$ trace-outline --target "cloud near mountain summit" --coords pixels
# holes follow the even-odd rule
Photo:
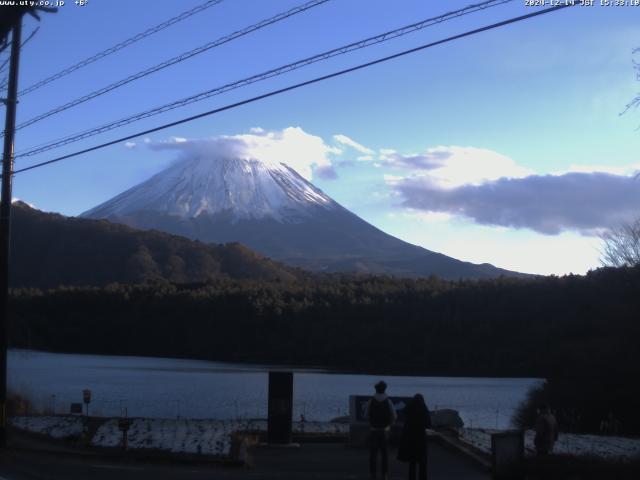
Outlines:
[[[171,140],[158,142],[148,142],[149,147],[156,150],[163,150],[168,149],[180,151],[187,157],[205,155],[213,155],[230,158],[256,159],[266,163],[284,163],[295,169],[301,176],[310,181],[314,175],[321,178],[332,179],[337,177],[331,157],[343,153],[340,148],[326,144],[321,137],[309,134],[299,127],[289,127],[279,131],[266,131],[260,128],[252,128],[249,134],[227,135],[203,139],[186,139],[174,136]]]

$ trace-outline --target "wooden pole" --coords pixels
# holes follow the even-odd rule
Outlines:
[[[13,165],[14,161],[14,146],[15,126],[18,92],[18,76],[21,36],[22,18],[20,15],[13,27],[9,76],[6,104],[4,146],[2,164],[2,178],[0,200],[0,448],[6,447],[6,420],[7,386],[8,308],[9,263],[11,213]]]

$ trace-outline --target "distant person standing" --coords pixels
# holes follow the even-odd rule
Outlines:
[[[539,414],[536,423],[534,443],[538,455],[545,455],[551,453],[559,435],[557,422],[555,416],[552,414],[548,405],[544,404],[539,407]]]
[[[418,480],[427,480],[427,440],[426,429],[431,427],[430,413],[421,394],[416,394],[404,409],[405,419],[398,454],[398,460],[409,463],[409,480],[416,480],[416,474],[418,474]]]
[[[369,446],[370,450],[369,465],[370,474],[372,479],[376,478],[377,466],[377,457],[379,451],[381,458],[381,471],[383,479],[387,479],[388,467],[388,434],[390,427],[395,421],[397,417],[392,403],[386,395],[387,384],[383,381],[379,381],[374,387],[376,392],[374,396],[370,399],[367,405],[367,411],[370,427]]]
[[[609,435],[618,435],[620,432],[621,426],[620,422],[614,414],[610,411],[605,419],[601,421],[600,425],[600,429],[601,433]]]

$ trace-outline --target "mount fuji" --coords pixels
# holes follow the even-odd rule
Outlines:
[[[218,243],[239,242],[267,256],[291,265],[315,271],[344,271],[414,277],[434,275],[449,279],[494,277],[502,275],[520,275],[491,265],[465,262],[410,244],[383,232],[340,205],[285,164],[211,154],[200,154],[181,160],[147,180],[81,215],[88,218],[104,219],[142,229],[155,229],[201,241]]]

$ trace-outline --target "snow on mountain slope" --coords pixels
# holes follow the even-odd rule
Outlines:
[[[186,219],[195,218],[203,214],[215,215],[221,213],[230,214],[233,222],[243,219],[273,219],[279,222],[294,222],[309,215],[309,207],[321,207],[328,210],[339,208],[338,204],[300,176],[291,168],[284,164],[269,164],[256,160],[233,159],[201,156],[180,161],[141,184],[126,191],[107,202],[84,213],[83,216],[105,218],[126,216],[141,211],[161,213]]]

